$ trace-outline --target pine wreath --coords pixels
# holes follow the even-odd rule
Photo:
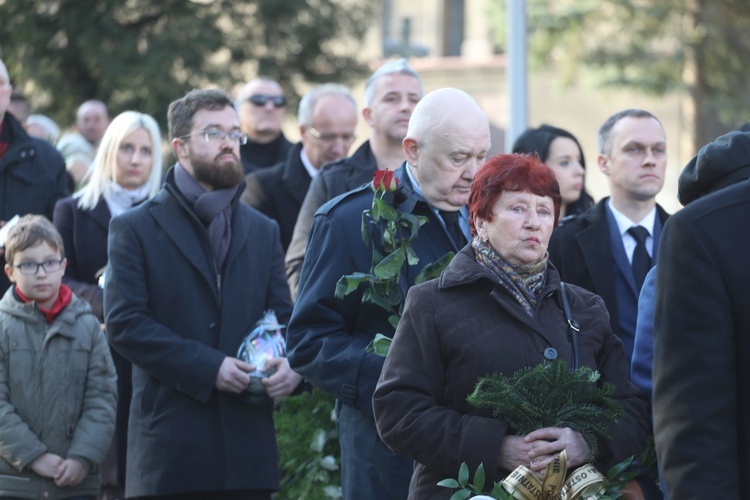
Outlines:
[[[556,360],[520,370],[511,377],[496,373],[479,379],[473,392],[466,399],[474,407],[491,410],[495,417],[506,421],[518,435],[525,435],[537,429],[548,427],[568,427],[579,432],[589,446],[593,457],[596,452],[598,439],[612,439],[611,426],[624,414],[622,405],[611,396],[616,388],[610,383],[599,383],[600,373],[585,366],[571,371],[564,360]]]

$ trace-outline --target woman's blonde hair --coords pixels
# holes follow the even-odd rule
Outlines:
[[[151,116],[134,111],[125,111],[114,118],[107,128],[99,146],[96,156],[84,179],[85,185],[73,195],[78,199],[78,207],[84,210],[90,210],[96,207],[102,195],[110,185],[116,182],[117,168],[117,154],[121,143],[126,136],[138,129],[144,129],[149,133],[152,144],[152,167],[147,183],[149,187],[148,198],[153,197],[158,191],[161,185],[162,169],[161,133],[156,122]]]

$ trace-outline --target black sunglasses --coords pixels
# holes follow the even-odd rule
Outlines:
[[[276,108],[280,108],[285,106],[287,102],[286,97],[282,95],[271,96],[267,95],[259,94],[252,94],[247,100],[253,104],[257,106],[265,106],[267,102],[271,101]]]

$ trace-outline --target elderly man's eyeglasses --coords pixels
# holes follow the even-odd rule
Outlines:
[[[237,130],[226,132],[220,129],[213,128],[209,128],[202,131],[189,134],[179,137],[180,138],[184,138],[196,135],[204,137],[205,142],[222,142],[226,140],[230,142],[238,143],[241,145],[245,145],[248,139],[247,135]]]
[[[346,144],[351,144],[355,140],[356,136],[355,134],[338,134],[322,133],[314,128],[309,126],[308,130],[313,137],[322,142],[328,144],[333,144],[335,141],[340,140]]]
[[[13,265],[12,267],[19,269],[20,273],[26,275],[36,275],[40,267],[47,273],[52,273],[60,271],[63,259],[58,260],[48,260],[41,262],[23,262],[17,265]]]
[[[260,94],[253,94],[246,100],[257,106],[265,106],[270,100],[276,108],[280,108],[285,106],[287,102],[286,97],[282,95],[273,95],[275,96]]]

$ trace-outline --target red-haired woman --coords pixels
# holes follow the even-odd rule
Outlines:
[[[416,463],[411,482],[409,499],[450,498],[451,490],[436,485],[440,480],[455,477],[462,461],[473,470],[482,462],[491,485],[521,464],[540,472],[564,449],[571,468],[586,462],[591,451],[581,435],[569,428],[546,428],[518,437],[506,422],[469,405],[466,400],[479,378],[497,371],[509,377],[519,370],[558,358],[566,359],[571,367],[576,356],[581,365],[600,371],[602,380],[616,385],[614,396],[624,405],[625,415],[613,428],[614,440],[600,443],[594,462],[603,469],[643,450],[647,437],[646,399],[629,381],[628,363],[620,340],[612,333],[602,298],[573,285],[565,285],[572,318],[581,323],[578,343],[570,342],[558,273],[548,261],[547,244],[559,216],[561,199],[553,171],[534,157],[519,155],[498,155],[481,167],[474,180],[469,204],[474,240],[460,251],[440,278],[411,288],[373,400],[377,427],[383,441],[396,451],[412,457]]]

